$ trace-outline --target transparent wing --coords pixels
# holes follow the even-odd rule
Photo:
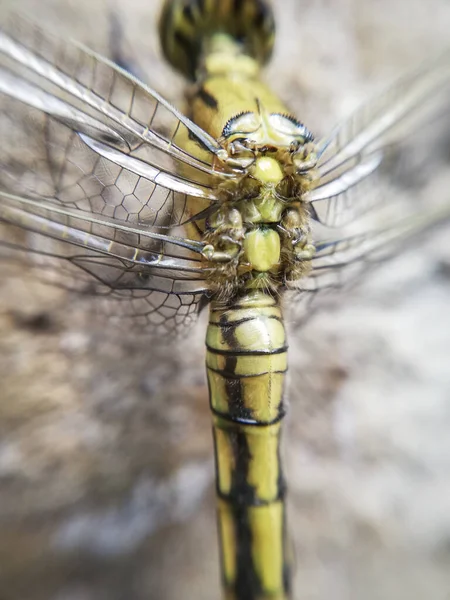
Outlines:
[[[446,202],[442,202],[433,209],[422,212],[416,211],[403,218],[398,218],[379,227],[337,239],[326,240],[316,244],[316,254],[311,260],[311,270],[308,276],[287,286],[293,293],[288,294],[290,315],[293,319],[300,324],[316,310],[328,304],[336,298],[336,293],[346,290],[370,273],[372,268],[393,255],[399,248],[403,249],[411,242],[416,242],[419,235],[432,228],[447,222],[450,218],[450,197]]]
[[[357,111],[327,138],[318,143],[321,154],[318,164],[319,175],[316,186],[304,196],[311,204],[312,216],[319,222],[328,226],[342,226],[390,198],[379,194],[379,177],[391,168],[399,151],[408,152],[401,146],[421,144],[424,132],[430,124],[434,125],[449,111],[450,75],[450,54],[448,51],[432,64],[427,65],[406,77]]]
[[[10,263],[15,260],[31,266],[41,280],[86,294],[102,296],[109,301],[104,304],[110,314],[120,316],[122,321],[147,330],[167,334],[190,324],[195,318],[200,302],[209,293],[206,279],[208,272],[201,260],[202,243],[174,236],[156,233],[143,226],[131,226],[116,220],[96,217],[83,211],[62,209],[41,198],[27,198],[0,193],[0,221],[8,225],[0,243],[0,258]]]
[[[216,141],[181,114],[156,93],[107,60],[77,44],[68,44],[50,36],[15,16],[7,30],[0,31],[0,95],[2,122],[1,186],[11,192],[21,195],[34,193],[51,198],[60,205],[133,222],[142,222],[160,227],[169,227],[189,220],[194,215],[186,211],[186,195],[199,198],[198,213],[217,201],[217,187],[230,173],[225,172],[218,157],[223,150]]]

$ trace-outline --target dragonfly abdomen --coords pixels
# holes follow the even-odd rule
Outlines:
[[[271,8],[266,0],[166,0],[161,15],[159,26],[161,43],[165,56],[174,67],[190,79],[195,79],[197,69],[212,36],[218,33],[226,34],[239,42],[247,54],[262,64],[268,60],[272,52],[274,37],[274,21]]]
[[[218,514],[224,586],[230,600],[262,600],[270,598],[283,599],[287,597],[288,565],[285,530],[285,483],[280,460],[280,440],[281,422],[284,415],[283,393],[287,363],[287,345],[284,325],[279,303],[271,296],[258,290],[240,297],[231,305],[225,306],[212,302],[207,336],[207,371],[213,420],[217,484],[217,492],[219,497]]]

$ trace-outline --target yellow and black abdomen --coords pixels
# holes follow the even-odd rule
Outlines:
[[[285,514],[285,483],[280,461],[280,437],[281,421],[284,415],[283,393],[287,361],[287,346],[284,326],[280,307],[274,298],[260,291],[255,291],[240,297],[230,306],[226,307],[212,303],[207,334],[207,372],[213,421],[218,497],[218,516],[223,577],[227,600],[285,600],[288,596],[288,561],[286,553]]]
[[[194,81],[199,63],[207,47],[209,39],[215,34],[223,33],[238,41],[242,46],[244,52],[263,65],[270,57],[274,40],[274,21],[272,11],[267,0],[166,0],[163,6],[159,26],[161,43],[165,56],[174,67]]]

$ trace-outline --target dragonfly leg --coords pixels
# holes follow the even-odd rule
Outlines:
[[[282,242],[282,259],[289,267],[286,271],[288,280],[292,278],[296,279],[300,276],[306,275],[309,270],[311,262],[316,250],[314,245],[311,242],[311,236],[309,224],[304,218],[302,208],[300,207],[291,207],[284,212],[282,219],[278,228]]]
[[[226,251],[215,250],[214,245],[209,244],[203,248],[202,255],[208,260],[217,263],[226,263],[231,261],[237,257],[239,253],[239,246],[235,245],[232,250]]]
[[[295,257],[299,260],[311,260],[314,255],[316,250],[313,244],[302,242],[300,242],[294,245],[294,249]]]
[[[207,221],[207,225],[205,239],[209,244],[203,249],[203,256],[211,261],[224,263],[236,260],[242,252],[243,242],[245,235],[245,230],[240,212],[235,208],[225,205],[221,209],[215,212]]]

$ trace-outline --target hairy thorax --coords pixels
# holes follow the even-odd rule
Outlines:
[[[224,151],[226,166],[235,170],[236,175],[220,184],[221,201],[201,223],[197,223],[197,233],[206,244],[203,255],[210,268],[210,284],[217,298],[227,300],[249,289],[263,289],[275,292],[287,283],[299,279],[308,272],[314,251],[310,236],[309,211],[302,198],[315,179],[315,148],[312,134],[288,112],[280,101],[260,80],[258,64],[248,56],[242,55],[238,46],[226,36],[219,36],[211,40],[211,52],[206,56],[195,85],[188,96],[191,118],[219,141]],[[201,149],[193,147],[192,141],[187,140],[181,145],[191,152],[201,155]],[[198,213],[198,201],[192,199],[192,214]]]
[[[204,253],[212,268],[211,283],[219,298],[227,299],[240,292],[250,289],[261,289],[275,291],[290,281],[297,280],[308,272],[314,251],[310,236],[309,213],[307,207],[301,200],[302,192],[308,187],[308,181],[294,174],[275,158],[261,154],[241,181],[223,185],[223,205],[207,218],[203,239],[208,245]]]

